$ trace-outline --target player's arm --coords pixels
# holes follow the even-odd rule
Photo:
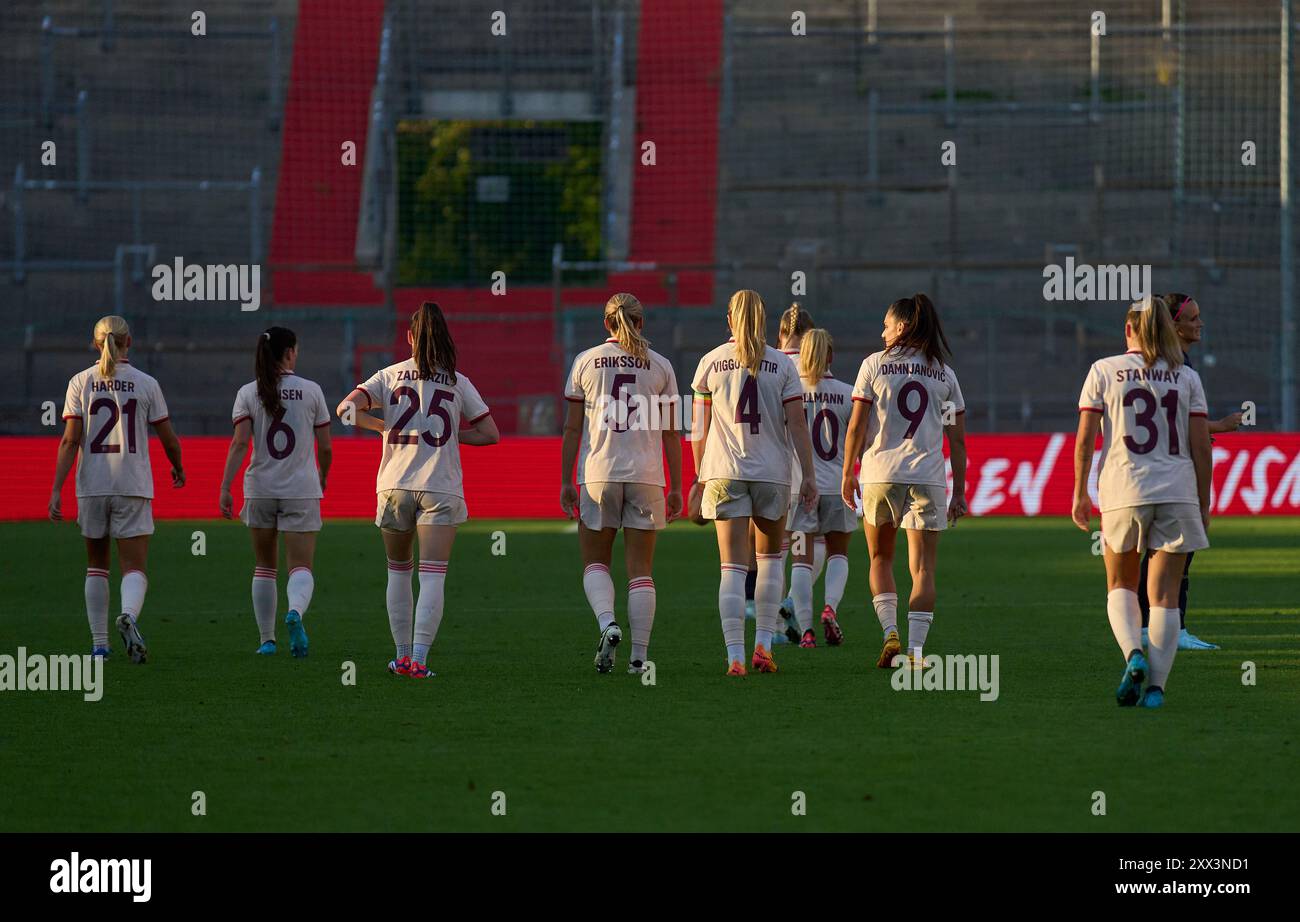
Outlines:
[[[662,431],[662,440],[669,481],[669,491],[666,498],[666,515],[669,522],[681,516],[683,505],[681,477],[682,461],[681,435],[670,422],[669,427]]]
[[[185,485],[186,479],[183,467],[180,441],[168,419],[164,418],[153,424],[154,430],[172,467],[171,474],[174,488],[180,488]]]
[[[383,420],[367,412],[372,406],[369,394],[361,388],[354,388],[338,405],[335,413],[344,425],[353,426],[366,430],[383,433],[384,429]]]
[[[1090,531],[1090,523],[1092,508],[1091,498],[1088,493],[1088,483],[1096,439],[1101,423],[1101,413],[1088,410],[1081,410],[1076,438],[1074,457],[1074,467],[1075,477],[1072,519],[1075,525],[1086,532]]]
[[[490,414],[484,414],[469,427],[461,432],[458,437],[460,444],[474,446],[487,446],[497,444],[500,440],[499,430],[494,420]]]
[[[316,455],[320,485],[323,493],[326,488],[327,478],[332,462],[332,438],[328,423],[314,427]]]
[[[943,427],[948,440],[953,481],[953,493],[948,509],[948,520],[955,524],[957,519],[967,514],[967,505],[965,497],[965,486],[967,459],[965,441],[964,413],[957,413],[954,425]]]
[[[1198,495],[1203,522],[1208,530],[1210,511],[1212,484],[1212,469],[1213,465],[1210,435],[1211,425],[1205,416],[1190,416],[1188,424],[1192,458],[1196,474]]]
[[[695,518],[699,511],[703,493],[703,488],[699,478],[712,419],[712,407],[710,395],[696,392],[692,405],[691,445],[695,476],[688,495],[688,514]]]
[[[1238,411],[1221,418],[1223,419],[1208,422],[1208,432],[1210,435],[1235,431],[1240,427],[1242,420],[1242,413]]]
[[[806,509],[812,509],[817,500],[817,493],[811,441],[802,395],[798,398],[786,400],[783,404],[787,428],[802,472],[802,481],[799,492],[800,500]]]
[[[582,428],[584,424],[585,408],[584,404],[575,400],[566,399],[566,415],[562,432],[561,483],[560,503],[564,515],[572,520],[578,515],[578,493],[574,480],[576,461],[580,446]]]
[[[231,492],[234,477],[242,466],[251,440],[252,424],[250,419],[244,417],[234,424],[231,442],[228,449],[219,494],[219,507],[222,517],[230,520],[233,516],[233,498]]]
[[[65,419],[65,428],[58,447],[56,457],[56,466],[51,497],[48,504],[49,518],[53,521],[62,521],[61,508],[61,495],[64,484],[75,463],[80,446],[84,425],[83,421],[79,416]]]
[[[850,508],[855,508],[854,495],[861,491],[855,472],[855,468],[862,453],[869,419],[868,414],[872,404],[868,401],[856,398],[853,402],[853,408],[846,434],[845,441],[841,493],[843,501]]]

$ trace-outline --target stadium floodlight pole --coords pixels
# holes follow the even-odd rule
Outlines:
[[[1292,240],[1291,190],[1292,181],[1291,162],[1292,137],[1290,124],[1291,112],[1291,85],[1293,61],[1293,0],[1281,0],[1281,43],[1279,129],[1280,134],[1279,193],[1280,217],[1280,317],[1281,327],[1280,348],[1281,423],[1283,431],[1294,431],[1296,427],[1296,379],[1295,374],[1296,326],[1294,307],[1294,258]]]

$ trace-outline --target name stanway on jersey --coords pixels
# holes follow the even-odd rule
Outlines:
[[[467,376],[457,371],[455,384],[445,372],[436,371],[431,378],[422,377],[413,358],[381,369],[359,386],[369,397],[372,407],[382,408],[384,416],[383,448],[376,484],[376,492],[394,489],[445,493],[463,497],[458,431],[463,418],[470,426],[489,414],[489,409]]]
[[[869,440],[861,460],[860,483],[898,483],[946,486],[945,460],[943,453],[944,404],[951,402],[955,414],[965,413],[965,404],[955,373],[947,364],[933,365],[917,349],[881,351],[868,356],[861,365],[852,394],[854,400],[869,403]]]
[[[839,495],[842,481],[845,438],[852,411],[853,386],[828,374],[811,389],[804,381],[804,405],[811,436],[816,484],[819,495]]]
[[[274,419],[267,413],[258,396],[256,382],[247,383],[238,391],[232,411],[232,423],[236,425],[247,418],[252,424],[252,458],[244,474],[243,495],[247,498],[286,499],[314,499],[322,496],[315,458],[315,428],[329,426],[330,417],[321,388],[312,381],[291,373],[281,376],[279,385],[283,411]]]
[[[734,340],[730,340],[703,356],[691,385],[698,398],[712,403],[711,423],[699,476],[699,480],[730,479],[790,485],[791,449],[785,419],[784,403],[802,399],[802,389],[797,372],[789,357],[774,348],[766,347],[757,376],[753,375],[737,361]]]
[[[670,428],[679,429],[681,403],[673,368],[665,358],[652,350],[641,360],[622,349],[613,338],[576,356],[565,390],[566,400],[584,404],[585,419],[577,465],[577,483],[613,482],[664,485],[662,431]]]
[[[1088,372],[1080,397],[1079,410],[1101,414],[1102,446],[1099,465],[1098,496],[1101,511],[1156,503],[1199,502],[1188,436],[1189,416],[1207,416],[1207,406],[1202,383],[1196,371],[1185,365],[1171,370],[1162,358],[1148,369],[1140,352],[1131,352],[1097,360]]]
[[[103,379],[96,365],[79,373],[69,381],[62,418],[83,420],[82,440],[76,476],[77,497],[100,496],[126,496],[153,499],[153,481],[148,448],[148,426],[168,419],[168,410],[158,383],[153,377],[136,369],[124,360],[118,360],[113,378]]]

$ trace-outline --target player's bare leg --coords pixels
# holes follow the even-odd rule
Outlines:
[[[147,589],[147,579],[146,575],[149,535],[117,539],[118,556],[122,574],[119,596],[121,612],[116,623],[127,649],[127,654],[132,663],[142,664],[148,662],[148,651],[137,624]]]
[[[403,532],[387,529],[381,529],[387,559],[388,577],[386,596],[386,606],[395,647],[395,658],[388,663],[388,670],[396,675],[409,676],[411,659],[414,600],[411,582],[411,573],[414,568],[411,558],[415,537],[414,531]]]
[[[109,578],[111,559],[111,539],[106,536],[102,538],[86,538],[87,570],[85,585],[85,600],[88,622],[92,637],[92,656],[108,657],[110,653],[108,638],[108,616],[110,599]]]
[[[885,639],[876,665],[879,669],[893,669],[895,658],[901,654],[902,648],[897,629],[897,590],[893,570],[897,528],[891,523],[875,525],[864,519],[864,528],[869,554],[869,584],[873,595],[872,602]]]
[[[754,517],[753,521],[757,532],[755,548],[757,563],[757,578],[755,596],[756,619],[755,645],[750,667],[761,673],[775,673],[777,666],[771,654],[773,639],[780,623],[779,609],[783,588],[782,543],[785,537],[784,518],[772,520]]]
[[[906,529],[912,587],[909,602],[907,646],[909,661],[916,669],[924,662],[923,647],[933,620],[936,599],[935,570],[940,532],[917,529]]]
[[[632,638],[632,648],[628,670],[629,674],[640,674],[645,670],[656,607],[656,590],[652,575],[654,553],[657,531],[629,528],[624,528],[625,563],[628,579],[628,616]]]
[[[445,597],[445,584],[449,560],[457,529],[455,525],[417,524],[419,543],[419,595],[414,608],[413,641],[409,676],[413,678],[431,678],[434,674],[427,668],[427,656],[434,641],[443,616]]]
[[[719,611],[729,667],[727,676],[745,676],[745,583],[751,551],[750,538],[750,518],[716,519],[715,526],[719,549],[721,570],[719,593]]]
[[[1103,540],[1103,554],[1107,577],[1107,612],[1112,631],[1125,659],[1125,671],[1116,692],[1116,701],[1121,706],[1132,706],[1138,703],[1142,693],[1142,687],[1148,676],[1149,667],[1146,655],[1142,650],[1141,631],[1141,616],[1137,592],[1141,563],[1141,553],[1135,549],[1124,552],[1116,552]]]
[[[272,655],[276,653],[275,624],[278,594],[277,581],[278,533],[275,528],[249,528],[253,548],[255,565],[252,581],[251,594],[255,618],[260,638],[260,644],[256,651],[260,655]]]
[[[621,630],[616,622],[614,588],[610,571],[612,548],[618,530],[614,528],[590,529],[579,519],[578,526],[580,551],[583,561],[583,589],[597,621],[600,633],[594,663],[597,672],[606,674],[612,672],[616,648],[622,638]]]
[[[1164,687],[1178,648],[1180,625],[1179,595],[1186,564],[1186,554],[1157,551],[1151,558],[1148,575],[1148,597],[1151,601],[1148,646],[1150,666],[1149,681],[1138,706],[1152,708],[1163,705]]]
[[[301,658],[308,656],[308,637],[302,623],[314,591],[314,579],[312,568],[317,532],[284,532],[286,555],[289,571],[287,587],[288,607],[285,622],[289,632],[291,655]]]

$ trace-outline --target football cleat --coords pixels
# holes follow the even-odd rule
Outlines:
[[[837,646],[843,644],[843,633],[838,623],[834,609],[827,605],[820,614],[826,643],[832,646]]]
[[[1148,666],[1145,654],[1139,650],[1135,650],[1130,655],[1121,682],[1116,691],[1116,700],[1118,705],[1122,707],[1130,707],[1138,704],[1142,689],[1142,685],[1146,678]]]
[[[787,641],[792,644],[800,643],[802,635],[797,622],[792,598],[788,597],[781,603],[779,611],[785,625],[784,636]]]
[[[728,669],[725,675],[729,677],[736,676],[746,676],[747,672],[743,662],[739,660],[735,660],[731,662],[729,669]]]
[[[1190,633],[1186,628],[1182,628],[1179,633],[1177,649],[1182,650],[1215,650],[1220,649],[1219,645],[1205,641]]]
[[[308,653],[308,636],[303,627],[300,614],[296,611],[291,610],[286,616],[285,623],[289,630],[291,655],[298,658],[306,657]]]
[[[274,655],[277,651],[277,646],[274,640],[262,642],[255,652],[259,655]]]
[[[407,675],[412,678],[423,679],[433,678],[436,674],[430,670],[426,664],[413,661],[409,664]]]
[[[761,673],[776,673],[778,668],[770,652],[760,645],[755,647],[751,662],[751,668],[755,671]]]
[[[98,657],[102,659],[109,659],[112,650],[108,647],[93,647],[91,655],[93,657]]]
[[[629,663],[627,670],[628,674],[644,674],[647,670],[646,665],[640,660],[634,660]]]
[[[890,630],[885,636],[882,650],[876,664],[877,668],[884,669],[892,669],[894,665],[894,659],[901,654],[901,644],[897,630]]]
[[[1157,708],[1162,707],[1164,700],[1163,690],[1159,687],[1153,686],[1149,686],[1144,692],[1137,706],[1145,708]]]
[[[399,659],[389,661],[387,668],[390,673],[400,676],[409,676],[412,663],[410,656],[404,656]]]
[[[617,624],[612,622],[602,631],[594,661],[597,673],[606,674],[612,672],[615,660],[615,650],[621,639],[621,630]]]
[[[804,631],[801,639],[798,645],[802,648],[816,648],[815,633],[812,629],[809,629]]]
[[[122,613],[116,620],[116,625],[122,637],[128,656],[133,663],[140,664],[148,663],[148,652],[143,638],[138,629],[135,619],[128,614]]]

